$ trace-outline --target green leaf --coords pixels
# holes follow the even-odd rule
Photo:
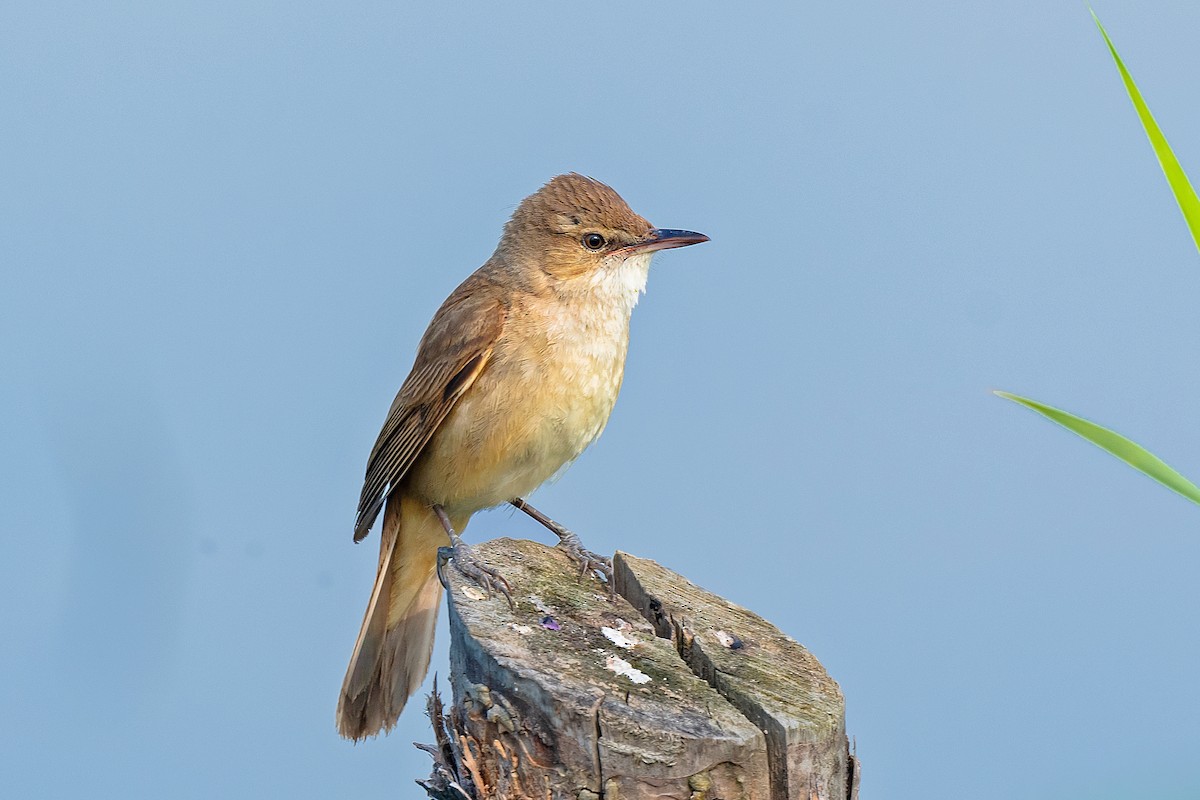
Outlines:
[[[1032,409],[1112,454],[1153,479],[1200,505],[1200,489],[1143,447],[1113,431],[1059,409],[1051,407],[1030,399],[1002,391],[993,391],[996,395]]]
[[[1125,86],[1181,210],[1196,245],[1200,250],[1200,200],[1148,108],[1131,76],[1118,54],[1112,42],[1095,13],[1089,8],[1115,62]]]

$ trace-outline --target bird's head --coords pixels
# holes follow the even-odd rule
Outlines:
[[[644,264],[654,252],[708,241],[708,236],[690,231],[656,228],[632,210],[616,191],[599,181],[574,173],[555,177],[520,204],[507,224],[498,251],[508,261],[539,270],[556,283],[565,286],[595,284],[597,278],[619,270],[629,259],[636,257]]]

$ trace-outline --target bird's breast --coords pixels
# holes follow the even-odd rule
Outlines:
[[[526,495],[574,460],[604,429],[621,387],[628,341],[629,309],[609,304],[557,302],[514,312],[485,369],[448,415],[414,468],[410,483],[433,502],[471,512]]]

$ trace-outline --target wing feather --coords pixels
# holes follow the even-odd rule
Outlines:
[[[496,285],[476,273],[454,291],[438,311],[421,341],[413,368],[397,394],[369,457],[355,525],[354,539],[359,542],[365,537],[389,494],[409,470],[442,421],[486,366],[504,327],[506,309]]]

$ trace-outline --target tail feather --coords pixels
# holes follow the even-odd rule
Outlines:
[[[449,541],[432,509],[397,491],[388,501],[384,516],[379,567],[372,594],[340,694],[337,713],[337,727],[342,736],[357,741],[393,728],[409,697],[418,690],[429,668],[441,591],[436,574],[437,548]],[[465,520],[454,520],[457,529],[465,525]]]

